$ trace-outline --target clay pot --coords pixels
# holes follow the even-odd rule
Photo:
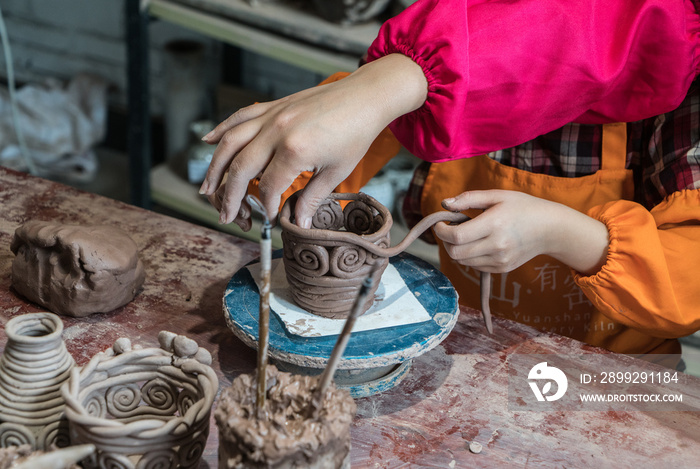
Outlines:
[[[21,315],[8,321],[5,328],[7,343],[0,362],[0,446],[19,446],[27,443],[35,450],[48,449],[51,445],[68,446],[67,424],[64,414],[64,402],[60,390],[61,385],[67,380],[75,362],[68,352],[62,339],[63,323],[56,314],[45,312]]]
[[[389,258],[402,252],[427,229],[441,221],[458,223],[468,219],[464,214],[444,211],[433,213],[419,222],[398,245],[390,247],[390,231],[393,221],[390,211],[373,198],[363,193],[354,194],[340,193],[331,194],[314,215],[311,229],[302,229],[294,223],[293,212],[299,193],[295,193],[285,203],[280,213],[280,224],[282,228],[283,260],[291,294],[297,304],[310,313],[329,318],[346,318],[350,312],[361,285],[375,264],[379,264],[364,312],[371,306],[383,272],[389,262]],[[342,209],[339,201],[349,201]]]
[[[326,391],[322,404],[315,415],[312,411],[314,394],[319,378],[315,376],[299,375],[280,371],[272,364],[266,368],[268,386],[264,408],[260,419],[256,403],[256,374],[242,374],[235,378],[230,386],[222,390],[214,415],[219,433],[219,469],[246,468],[250,469],[265,468],[350,469],[350,428],[357,409],[348,391],[339,389],[332,385]]]
[[[72,444],[94,444],[97,449],[95,454],[82,462],[85,467],[124,469],[154,467],[181,468],[197,468],[208,437],[211,409],[218,387],[218,380],[211,366],[211,355],[190,339],[164,331],[159,334],[160,348],[132,348],[129,340],[125,338],[118,339],[112,348],[95,356],[84,367],[73,369],[69,381],[62,387]]]

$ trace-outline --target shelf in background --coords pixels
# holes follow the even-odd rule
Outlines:
[[[372,22],[361,25],[345,27],[328,22],[307,12],[277,2],[269,4],[259,2],[253,5],[241,0],[151,0],[148,4],[148,11],[150,15],[250,51],[327,76],[339,71],[353,71],[359,66],[359,60],[377,35],[380,26],[380,22]]]

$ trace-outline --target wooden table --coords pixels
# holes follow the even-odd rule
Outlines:
[[[628,357],[619,357],[560,336],[542,333],[510,321],[495,319],[494,336],[485,335],[480,313],[463,308],[455,329],[443,343],[415,361],[409,375],[399,386],[383,394],[357,400],[358,412],[352,431],[352,464],[357,468],[440,467],[648,467],[661,461],[675,467],[697,467],[700,460],[700,407],[691,405],[697,395],[685,402],[688,411],[666,412],[579,411],[549,412],[509,410],[507,358],[517,353],[539,353],[564,355],[591,354],[623,361]],[[240,373],[253,371],[256,355],[228,330],[222,314],[222,297],[226,283],[238,269],[258,255],[257,244],[58,184],[0,168],[0,323],[18,315],[42,310],[16,295],[10,288],[10,273],[13,256],[9,248],[14,228],[31,219],[51,220],[75,224],[107,224],[121,227],[137,241],[147,274],[143,290],[132,303],[113,312],[81,319],[65,318],[64,340],[78,363],[83,365],[94,354],[107,348],[119,337],[130,337],[134,343],[156,347],[158,331],[165,329],[192,337],[212,353],[222,388]],[[213,423],[202,467],[217,468],[217,432]],[[470,453],[467,445],[474,440],[484,445],[481,454]],[[700,390],[700,379],[686,377],[691,387]],[[3,331],[0,335],[0,349],[5,347],[6,338]]]

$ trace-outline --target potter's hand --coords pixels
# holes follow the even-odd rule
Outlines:
[[[256,104],[238,111],[214,129],[205,139],[208,143],[218,143],[200,193],[207,195],[220,212],[220,223],[241,222],[245,217],[238,214],[250,180],[260,176],[260,198],[272,220],[276,218],[281,196],[299,174],[305,171],[313,171],[314,175],[307,185],[296,206],[295,219],[300,226],[309,228],[312,215],[331,191],[350,174],[378,134],[394,119],[421,106],[427,94],[427,82],[420,67],[407,57],[399,54],[392,54],[364,66],[343,80],[306,90],[272,102]],[[225,184],[221,186],[226,170],[228,174]]]
[[[469,209],[483,209],[483,213],[465,223],[451,226],[441,223],[435,226],[435,233],[444,243],[447,254],[459,263],[486,272],[502,273],[511,271],[540,254],[550,255],[583,274],[594,274],[604,264],[607,253],[608,239],[607,227],[600,222],[564,205],[519,192],[503,190],[467,191],[454,198],[443,200],[443,207],[452,211],[461,211]]]

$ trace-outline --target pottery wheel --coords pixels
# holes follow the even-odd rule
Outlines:
[[[348,389],[353,397],[363,397],[387,390],[398,384],[408,373],[412,359],[426,353],[445,339],[455,325],[459,310],[456,291],[447,278],[432,265],[406,252],[389,259],[408,287],[408,294],[413,294],[430,316],[430,320],[424,322],[356,332],[351,335],[345,353],[334,378],[336,385]],[[270,314],[269,355],[278,367],[287,371],[304,374],[320,374],[327,363],[338,336],[304,337],[289,333],[277,314]],[[250,347],[257,349],[258,337],[259,291],[248,269],[243,267],[231,278],[224,295],[224,315],[229,327],[235,335]],[[281,257],[281,250],[274,253],[273,257]]]

